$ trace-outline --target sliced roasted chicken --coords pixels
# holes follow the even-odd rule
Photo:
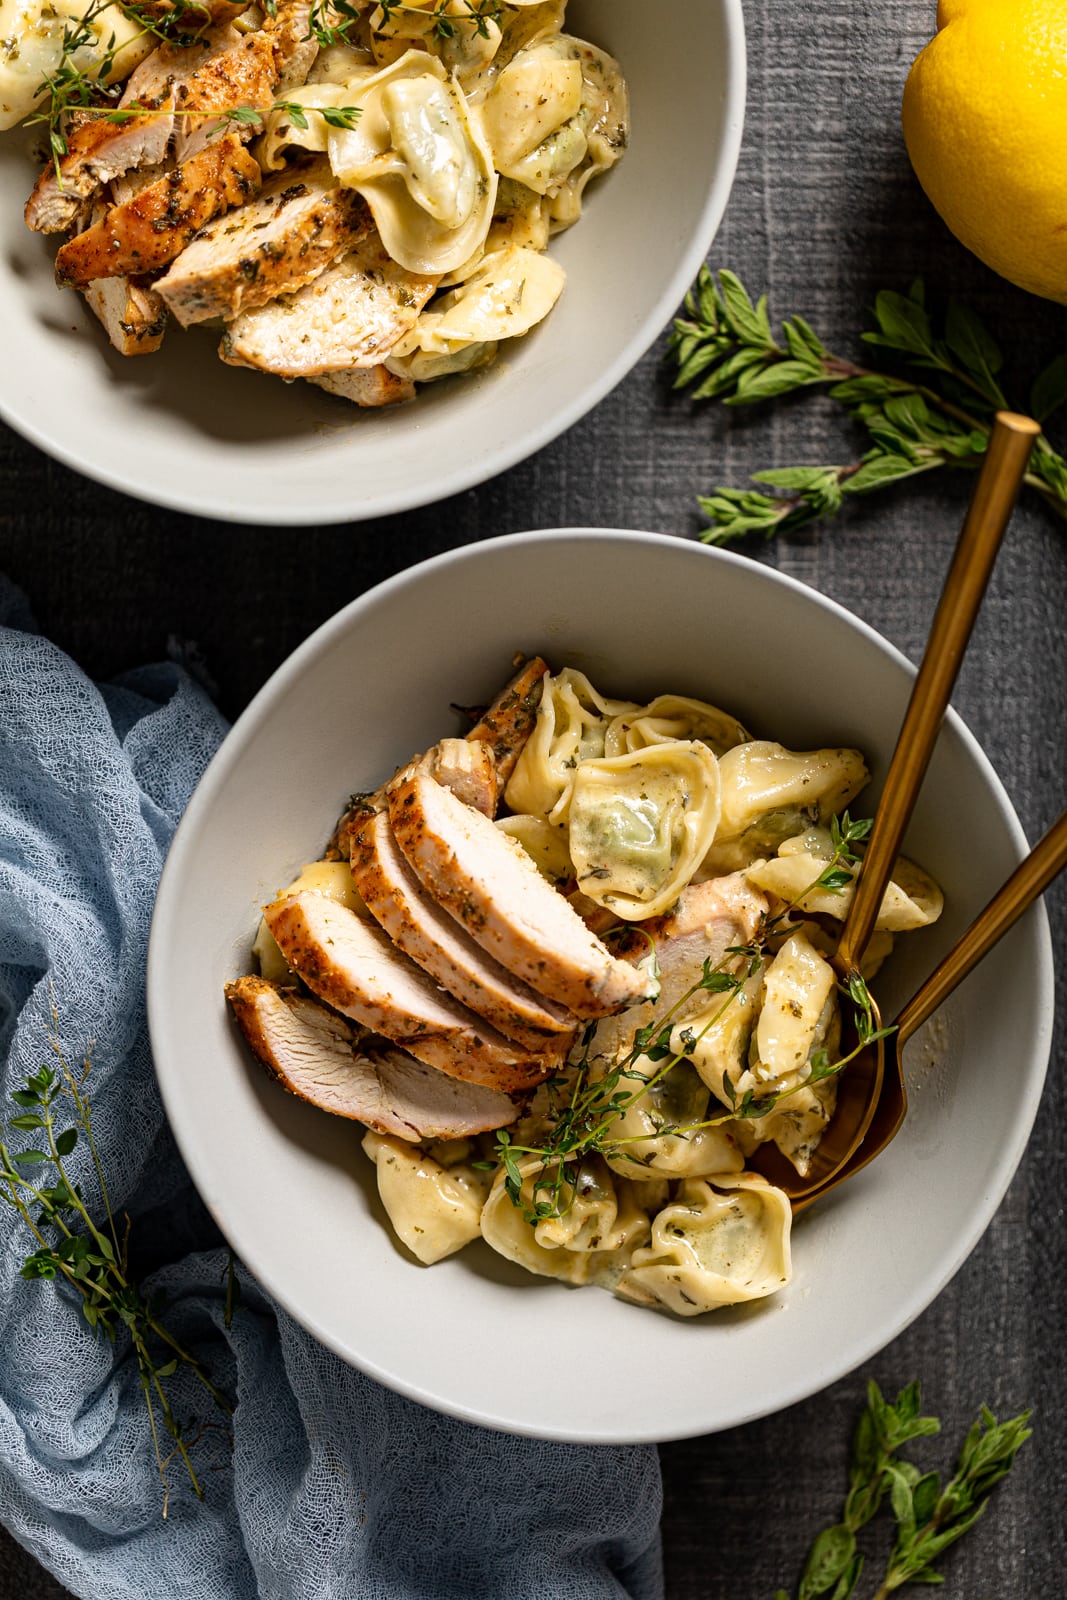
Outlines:
[[[543,680],[548,670],[547,663],[539,656],[521,661],[515,674],[501,693],[470,730],[468,739],[486,744],[492,753],[497,771],[499,787],[503,790],[535,725],[543,689]]]
[[[435,780],[451,790],[459,798],[491,818],[495,816],[499,797],[499,782],[493,754],[487,743],[476,739],[443,738],[428,751],[423,763],[425,769]]]
[[[376,408],[407,402],[415,397],[415,386],[412,380],[393,375],[383,363],[369,368],[357,368],[312,376],[308,381],[327,392],[363,408]]]
[[[487,709],[467,713],[478,717],[464,741],[443,739],[420,759],[429,762],[428,771],[465,801],[493,817],[499,796],[535,723],[547,664],[539,657],[524,659],[517,656],[518,670]],[[329,859],[349,859],[352,831],[368,813],[387,805],[387,789],[407,779],[418,761],[417,756],[375,792],[354,794],[338,822],[324,854]],[[469,745],[476,754],[461,757],[452,747],[461,743]],[[491,760],[495,775],[491,793],[486,767],[487,756]]]
[[[598,1024],[595,1047],[598,1053],[613,1054],[630,1048],[637,1029],[667,1015],[701,979],[706,961],[710,970],[743,968],[744,962],[729,962],[728,952],[750,945],[759,931],[768,910],[768,899],[751,885],[742,871],[686,887],[672,911],[641,923],[639,930],[629,923],[619,934],[618,953],[636,960],[647,950],[649,937],[653,941],[661,986],[657,1001]],[[700,989],[672,1020],[679,1022],[724,998]]]
[[[100,116],[82,125],[69,137],[67,154],[60,160],[58,170],[51,164],[42,172],[26,204],[24,215],[27,226],[34,231],[49,233],[66,231],[76,223],[82,203],[96,194],[102,186],[131,169],[160,163],[166,154],[173,128],[173,117],[169,112],[134,115],[130,121],[120,124],[110,123]]]
[[[278,94],[285,94],[305,83],[319,53],[319,36],[311,21],[319,0],[276,0],[263,25],[272,40],[279,77]]]
[[[451,1078],[382,1043],[370,1043],[343,1018],[294,988],[280,988],[257,976],[248,976],[226,986],[226,995],[242,1033],[254,1055],[287,1091],[332,1114],[360,1121],[368,1127],[413,1142],[421,1138],[457,1138],[496,1128],[513,1121],[518,1109],[510,1098],[496,1090]]]
[[[412,327],[438,280],[414,275],[389,258],[375,232],[352,252],[338,260],[301,289],[244,312],[229,325],[219,351],[227,364],[254,367],[288,379],[378,364],[405,331]]]
[[[222,212],[251,198],[260,189],[261,171],[236,134],[226,134],[125,203],[112,208],[106,217],[69,241],[59,251],[56,262],[57,281],[79,287],[103,277],[144,274],[164,267],[187,245],[197,231]]]
[[[340,1012],[408,1050],[413,1056],[449,1075],[510,1093],[520,1093],[543,1081],[562,1060],[563,1049],[536,1054],[518,1046],[442,991],[430,977],[396,948],[379,926],[315,892],[303,892],[265,907],[264,919],[289,965],[317,995]]]
[[[443,739],[422,756],[416,756],[399,768],[389,780],[374,791],[353,794],[338,821],[325,852],[325,859],[347,861],[351,853],[353,835],[366,817],[387,807],[389,794],[393,788],[405,781],[420,765],[440,782],[451,788],[465,802],[492,816],[496,806],[496,782],[491,757],[486,746],[464,740]]]
[[[184,327],[216,316],[228,320],[247,308],[261,305],[280,294],[290,294],[320,274],[337,256],[351,250],[372,227],[368,205],[356,191],[338,184],[326,160],[296,162],[265,182],[258,198],[205,226],[173,262],[155,287]]]
[[[86,114],[68,135],[66,152],[44,169],[24,209],[27,226],[39,232],[65,232],[77,223],[81,203],[99,195],[104,186],[125,174],[164,163],[175,127],[174,109],[177,97],[186,95],[188,84],[215,59],[241,46],[241,34],[225,23],[186,43],[162,44],[134,68],[116,110],[121,120],[113,121],[105,114]]]
[[[112,179],[103,195],[94,203],[93,214],[80,226],[85,227],[106,215],[106,205],[122,205],[139,195],[142,191],[166,176],[171,169],[172,163],[164,162],[153,165],[138,167]]]
[[[215,137],[220,125],[220,114],[239,108],[265,112],[273,103],[280,76],[273,40],[265,28],[239,36],[230,50],[213,56],[174,91],[174,105],[176,116],[175,156],[180,163],[194,155]],[[262,129],[258,119],[231,123],[231,129],[245,142]]]
[[[83,291],[85,299],[106,330],[112,346],[122,355],[129,356],[152,353],[160,347],[164,337],[168,316],[167,307],[149,284],[127,276],[120,276],[91,281]]]
[[[582,1019],[604,1016],[644,999],[650,990],[650,974],[614,956],[577,915],[565,898],[544,878],[521,846],[481,813],[464,804],[423,771],[417,771],[390,796],[389,813],[395,838],[423,885],[502,966]]]
[[[468,935],[462,926],[430,897],[394,841],[387,813],[381,812],[367,816],[352,837],[351,874],[363,901],[395,945],[455,997],[499,1031],[533,1051],[570,1049],[578,1022],[570,1013],[537,995],[530,987],[512,976]]]

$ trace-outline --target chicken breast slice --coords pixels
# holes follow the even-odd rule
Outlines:
[[[387,790],[405,779],[421,759],[430,763],[427,769],[434,778],[490,817],[495,816],[499,796],[535,723],[547,665],[540,657],[518,658],[512,663],[519,668],[488,708],[468,711],[478,719],[464,740],[444,738],[421,758],[415,757],[375,792],[354,794],[339,819],[325,851],[326,859],[349,859],[351,831],[367,813],[387,805]],[[462,757],[454,747],[467,745],[472,753]],[[490,763],[493,771],[492,782],[486,769]],[[326,386],[327,376],[317,380]]]
[[[390,779],[373,791],[353,794],[338,820],[324,853],[325,859],[349,861],[353,834],[369,815],[387,808],[389,792],[403,782],[421,765],[439,781],[451,788],[465,803],[473,805],[490,816],[495,813],[496,799],[495,776],[487,746],[469,744],[465,740],[443,739],[423,755],[414,757],[396,770]]]
[[[219,354],[227,364],[257,368],[287,378],[309,377],[328,372],[375,366],[410,327],[433,292],[438,280],[412,275],[389,258],[375,232],[354,251],[334,263],[299,290],[242,313],[228,326]]]
[[[360,194],[337,183],[326,160],[297,162],[265,182],[258,198],[208,224],[172,263],[155,287],[183,327],[217,316],[229,320],[247,308],[261,305],[280,294],[290,294],[317,276],[340,255],[351,250],[372,227],[369,209]]]
[[[202,149],[220,126],[220,113],[239,107],[265,112],[273,104],[280,74],[272,38],[264,29],[241,36],[231,49],[210,59],[175,91],[174,102],[177,121],[174,156],[181,163]],[[228,124],[246,142],[262,129],[259,121],[244,121]]]
[[[98,278],[147,273],[166,266],[190,241],[193,235],[220,213],[241,204],[257,193],[262,179],[259,167],[236,134],[226,134],[127,202],[111,209],[106,218],[77,235],[60,249],[55,263],[58,282],[81,287]]]
[[[211,61],[240,46],[242,36],[231,26],[225,24],[207,30],[202,38],[183,44],[162,44],[137,65],[127,82],[117,110],[130,113],[129,120],[117,123],[97,115],[85,117],[68,135],[66,154],[43,170],[25,207],[26,226],[37,232],[64,232],[77,223],[80,202],[96,197],[105,185],[127,173],[164,162],[175,126],[174,109],[177,95],[187,93],[186,85]]]
[[[167,307],[151,286],[126,276],[95,279],[82,291],[87,302],[106,330],[112,346],[122,355],[129,356],[152,353],[159,349],[164,337],[168,316]]]
[[[411,1142],[421,1139],[465,1137],[504,1126],[515,1118],[518,1108],[509,1097],[491,1088],[454,1079],[384,1045],[368,1045],[356,1028],[295,988],[280,988],[255,975],[227,984],[225,993],[235,1018],[252,1053],[287,1091],[332,1114],[356,1120],[375,1131]]]
[[[319,0],[277,0],[273,16],[268,16],[263,26],[272,39],[279,76],[277,91],[279,95],[284,95],[305,83],[319,53],[319,40],[311,21]]]
[[[597,1054],[618,1055],[630,1049],[637,1029],[648,1026],[674,1008],[702,977],[705,960],[715,969],[726,960],[729,949],[748,945],[756,936],[768,911],[768,899],[751,885],[743,871],[687,886],[672,911],[639,924],[640,931],[629,923],[616,947],[621,956],[637,959],[647,951],[649,937],[654,943],[661,987],[657,1000],[597,1025],[594,1048]],[[714,1003],[716,998],[701,989],[673,1020],[680,1023]]]
[[[411,380],[394,375],[383,363],[375,366],[321,374],[310,377],[307,381],[331,394],[364,408],[376,408],[407,402],[415,397],[415,385]]]
[[[539,656],[519,661],[518,669],[501,693],[470,730],[467,739],[485,743],[492,753],[498,776],[499,788],[503,790],[535,725],[543,689],[543,680],[548,671],[547,663]]]
[[[470,935],[512,974],[583,1019],[602,1017],[644,999],[649,991],[650,975],[625,961],[617,960],[541,873],[520,845],[481,813],[466,805],[422,771],[417,771],[390,796],[389,813],[396,841],[428,892],[462,924]]]
[[[408,1050],[415,1058],[451,1076],[513,1094],[522,1093],[544,1080],[562,1060],[562,1050],[535,1054],[520,1047],[440,990],[430,977],[395,947],[380,927],[324,896],[307,891],[264,907],[264,919],[289,965],[319,997],[340,1012]]]
[[[98,117],[76,129],[68,141],[68,153],[60,160],[58,173],[52,164],[42,172],[26,204],[24,215],[27,226],[34,231],[49,233],[65,231],[76,223],[82,202],[93,197],[105,184],[134,168],[161,163],[166,153],[173,129],[173,115],[166,113],[136,115],[129,123],[115,124]]]
[[[456,998],[506,1036],[534,1051],[555,1049],[564,1054],[572,1045],[578,1022],[571,1014],[540,997],[487,954],[444,909],[431,899],[396,844],[386,812],[369,815],[352,837],[351,868],[354,882],[367,907],[395,945]]]
[[[443,738],[434,745],[424,758],[424,767],[431,777],[449,789],[466,803],[491,818],[496,814],[500,787],[493,755],[487,743],[471,738]]]

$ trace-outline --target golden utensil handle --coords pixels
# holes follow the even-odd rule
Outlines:
[[[901,1012],[897,1020],[898,1037],[901,1045],[933,1014],[952,990],[964,979],[1067,865],[1067,814],[1066,810],[1015,871]]]
[[[986,455],[960,535],[908,705],[838,949],[836,965],[847,970],[857,969],[869,939],[951,696],[966,647],[1040,426],[1028,417],[1002,411],[996,415]]]

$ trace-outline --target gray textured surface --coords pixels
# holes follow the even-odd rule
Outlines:
[[[0,433],[0,565],[28,588],[43,627],[98,677],[161,655],[171,636],[197,644],[232,716],[272,669],[318,622],[377,580],[441,549],[524,527],[592,523],[697,534],[694,494],[767,465],[850,458],[856,447],[824,401],[789,402],[755,415],[693,409],[664,382],[657,348],[598,410],[544,453],[479,490],[410,516],[357,527],[290,533],[207,524],[137,505],[79,480],[11,435]],[[1067,340],[1067,311],[1015,292],[961,251],[929,210],[910,173],[898,131],[898,101],[907,65],[934,25],[934,0],[747,0],[751,94],[741,170],[713,258],[771,294],[772,312],[803,312],[836,348],[853,349],[863,310],[879,286],[904,287],[922,273],[936,302],[953,292],[982,311],[1007,348],[1009,373],[1025,378]],[[1067,1316],[1064,1264],[1067,1082],[1061,1026],[1041,1115],[1025,1163],[985,1238],[935,1303],[869,1370],[887,1391],[920,1376],[927,1406],[945,1418],[945,1439],[930,1454],[945,1460],[983,1400],[1003,1414],[1033,1404],[1037,1433],[987,1518],[946,1562],[946,1594],[965,1600],[1020,1591],[1039,1600],[1063,1595],[1067,1554],[1062,1342]],[[792,1583],[811,1531],[834,1517],[843,1487],[847,1440],[868,1374],[858,1372],[809,1402],[742,1430],[665,1447],[668,1600],[769,1600],[777,1584]],[[999,771],[1032,839],[1053,819],[1066,797],[1067,529],[1030,502],[1017,512],[955,699]],[[834,596],[917,659],[966,499],[966,481],[915,484],[851,508],[833,525],[750,553]],[[36,1600],[62,1593],[14,1544],[0,1538],[0,1599]],[[1067,896],[1061,886],[1047,898],[1058,951],[1067,940]]]

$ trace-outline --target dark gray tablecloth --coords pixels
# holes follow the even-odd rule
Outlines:
[[[660,364],[662,342],[593,414],[538,456],[482,488],[418,513],[349,528],[262,531],[197,521],[142,506],[82,481],[0,429],[0,567],[27,588],[43,628],[97,677],[160,657],[171,639],[195,642],[231,716],[298,642],[348,599],[412,562],[449,547],[524,527],[593,524],[698,533],[695,494],[768,465],[851,459],[857,445],[824,400],[790,402],[757,414],[698,409],[671,393]],[[946,1421],[938,1459],[946,1459],[983,1401],[1001,1415],[1033,1405],[1036,1435],[984,1521],[946,1562],[947,1592],[964,1600],[1016,1592],[1044,1600],[1065,1593],[1067,1448],[1062,1427],[1067,1290],[1064,1268],[1067,1082],[1061,1028],[1041,1112],[1026,1159],[986,1237],[932,1307],[864,1372],[782,1414],[738,1431],[665,1446],[665,1541],[669,1600],[769,1600],[777,1584],[792,1584],[811,1533],[835,1515],[843,1491],[848,1438],[869,1374],[888,1392],[919,1376],[927,1406]],[[1025,407],[1029,375],[1067,341],[1067,311],[1012,290],[964,253],[929,209],[910,171],[899,132],[898,105],[907,65],[934,27],[935,0],[746,0],[751,89],[741,168],[712,262],[732,267],[781,314],[804,313],[835,349],[853,350],[865,309],[880,286],[904,289],[922,274],[936,303],[955,293],[981,311],[1006,347],[1008,385]],[[1032,840],[1054,818],[1066,797],[1067,527],[1030,500],[1018,509],[954,700],[1001,774]],[[966,501],[968,481],[944,474],[853,505],[831,526],[747,551],[840,600],[917,660]],[[5,1537],[0,1537],[0,1599],[40,1600],[63,1592]],[[1067,898],[1061,885],[1047,897],[1058,951],[1067,935]]]

